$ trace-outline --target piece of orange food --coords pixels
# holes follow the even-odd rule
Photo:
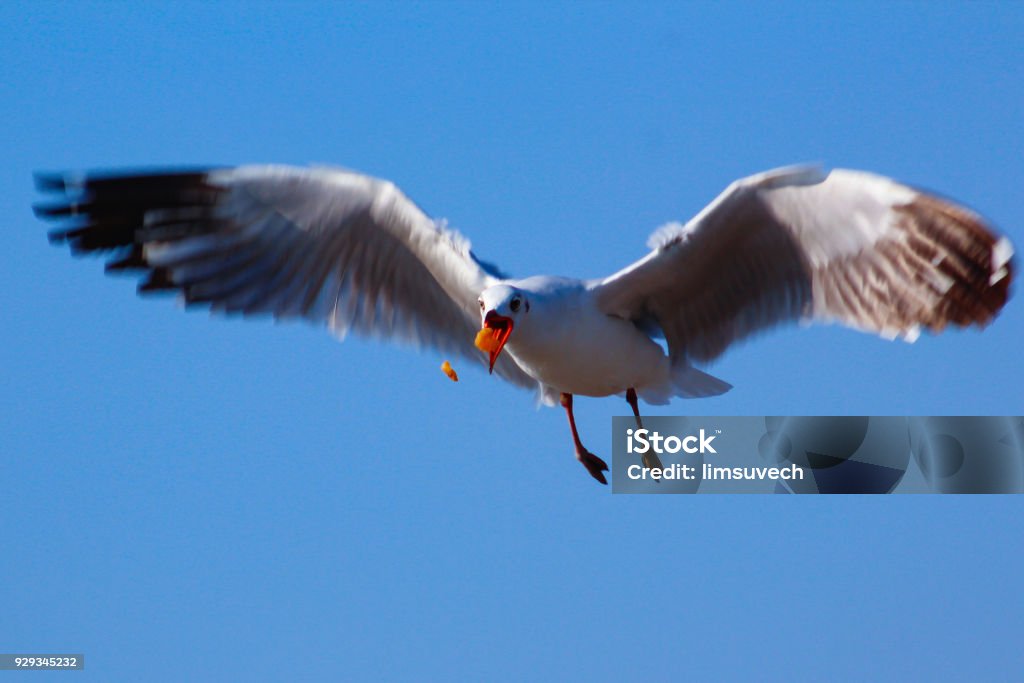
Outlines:
[[[457,374],[452,367],[449,361],[444,361],[440,368],[446,376],[454,382],[458,382],[458,378]]]
[[[500,330],[485,327],[478,332],[475,339],[475,346],[482,351],[486,353],[490,353],[496,350],[499,346]]]

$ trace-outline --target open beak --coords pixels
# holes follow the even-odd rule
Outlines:
[[[480,350],[490,354],[489,372],[493,372],[494,365],[513,330],[513,322],[510,318],[499,315],[493,310],[486,314],[482,328],[476,337],[475,344]]]

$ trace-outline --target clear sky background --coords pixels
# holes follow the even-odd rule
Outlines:
[[[3,225],[0,423],[0,651],[84,651],[88,665],[75,680],[536,680],[884,678],[1008,680],[1024,668],[1021,497],[612,496],[575,462],[563,415],[461,361],[457,386],[439,372],[440,355],[352,339],[341,345],[317,328],[183,314],[170,299],[140,301],[130,280],[103,277],[100,261],[72,260],[31,214],[33,170],[244,162],[335,163],[395,180],[417,203],[470,236],[478,253],[514,274],[605,275],[642,255],[647,234],[665,221],[688,219],[737,176],[804,160],[877,171],[961,199],[1024,246],[1024,5],[966,3],[694,4],[115,4],[10,2],[0,5],[0,203]],[[734,349],[711,370],[737,387],[723,397],[650,410],[660,414],[1022,414],[1024,307],[1018,295],[991,328],[894,344],[839,328],[781,329]],[[629,409],[617,399],[579,399],[576,416],[590,450],[608,456],[611,417]]]

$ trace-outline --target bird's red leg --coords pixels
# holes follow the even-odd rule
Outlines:
[[[626,401],[631,407],[634,414],[638,430],[643,428],[639,412],[637,395],[634,388],[629,388],[626,392]]]
[[[637,424],[637,429],[643,429],[641,418],[639,412],[637,395],[634,388],[629,388],[626,392],[626,400],[631,407]],[[663,466],[658,455],[649,449],[648,452],[642,455],[642,462],[644,467],[651,468],[663,469]],[[656,482],[659,477],[654,477]]]
[[[561,404],[566,410],[574,442],[576,458],[596,480],[603,484],[608,484],[603,472],[609,469],[604,460],[586,450],[579,439],[572,408],[573,400],[572,394],[562,393],[560,400]]]

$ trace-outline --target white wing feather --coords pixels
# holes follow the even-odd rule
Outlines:
[[[838,169],[826,174],[810,166],[774,170],[736,182],[686,225],[670,224],[652,234],[650,255],[592,286],[599,307],[607,313],[662,330],[675,360],[716,358],[732,343],[762,329],[793,319],[833,321],[890,338],[916,339],[921,326],[937,332],[949,325],[987,324],[1006,302],[1012,275],[1012,248],[1005,238],[997,238],[981,218],[965,208],[875,174]]]
[[[245,166],[190,173],[39,180],[43,188],[63,191],[68,204],[38,209],[45,217],[77,216],[86,220],[53,235],[68,241],[76,252],[113,249],[117,259],[107,269],[143,269],[150,273],[140,290],[170,289],[179,291],[188,304],[203,304],[223,313],[269,314],[279,319],[300,318],[325,325],[341,339],[350,331],[434,348],[485,363],[486,357],[472,346],[479,319],[477,297],[484,288],[500,280],[473,256],[467,239],[428,217],[391,183],[340,169],[273,166]],[[494,369],[503,377],[521,386],[537,388],[537,382],[525,374],[510,357],[503,356]]]

